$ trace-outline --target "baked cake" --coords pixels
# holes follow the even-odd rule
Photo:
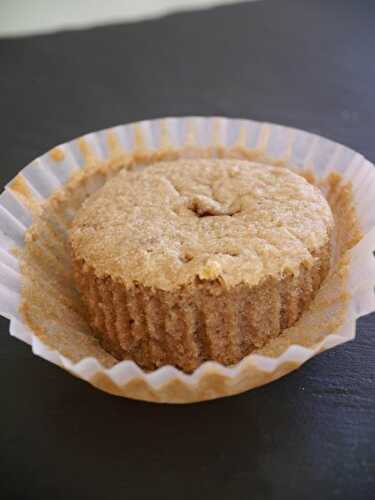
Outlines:
[[[295,323],[309,304],[329,270],[334,222],[330,207],[320,191],[302,177],[283,167],[271,166],[241,160],[201,159],[187,159],[159,163],[132,170],[122,170],[86,201],[79,210],[70,231],[70,242],[77,287],[86,306],[88,318],[94,333],[101,339],[102,345],[118,359],[132,359],[143,368],[151,370],[169,363],[189,373],[208,359],[227,365],[235,363]]]

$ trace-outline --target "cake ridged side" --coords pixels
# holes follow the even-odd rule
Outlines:
[[[115,282],[110,278],[98,278],[93,269],[87,266],[84,261],[73,259],[76,283],[86,306],[90,325],[106,349],[119,359],[131,359],[145,369],[152,370],[168,363],[190,373],[206,360],[212,360],[228,365],[236,363],[256,348],[262,347],[269,339],[277,336],[285,329],[294,325],[311,301],[328,272],[330,263],[330,243],[314,252],[314,262],[312,266],[301,264],[298,275],[287,275],[279,281],[269,278],[257,286],[250,288],[243,283],[227,290],[219,281],[196,280],[191,284],[172,292],[151,289],[136,285],[126,288],[123,284]]]

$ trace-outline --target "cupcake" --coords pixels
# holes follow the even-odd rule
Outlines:
[[[237,159],[180,159],[175,161],[163,161],[143,167],[122,170],[85,201],[76,214],[69,233],[69,241],[76,285],[85,305],[87,318],[93,332],[104,348],[119,360],[132,360],[147,371],[166,365],[172,365],[190,374],[205,361],[211,360],[226,365],[233,365],[295,324],[312,301],[330,268],[334,220],[330,207],[320,190],[289,169]]]
[[[354,338],[356,318],[375,310],[374,281],[375,212],[370,207],[375,187],[374,166],[359,154],[343,146],[305,132],[270,124],[221,118],[189,117],[146,121],[96,132],[60,145],[25,167],[0,196],[1,250],[1,314],[11,319],[10,334],[32,345],[33,352],[100,389],[115,395],[156,402],[187,403],[232,395],[269,383],[296,369],[316,354]]]

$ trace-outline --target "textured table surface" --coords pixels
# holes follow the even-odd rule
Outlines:
[[[28,346],[8,336],[8,321],[0,321],[0,498],[5,499],[146,499],[150,498],[177,499],[204,498],[227,499],[375,499],[375,314],[359,321],[356,340],[318,356],[296,372],[266,387],[233,398],[188,406],[159,406],[108,396],[32,354]],[[27,163],[56,144],[88,131],[130,121],[161,116],[194,114],[245,117],[282,123],[318,133],[348,145],[375,161],[375,1],[267,0],[201,12],[180,14],[153,21],[22,39],[0,40],[0,180],[2,185]]]

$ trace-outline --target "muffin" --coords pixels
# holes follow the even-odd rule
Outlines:
[[[86,201],[77,213],[70,231],[70,243],[76,284],[87,310],[88,321],[104,347],[118,359],[132,359],[143,368],[151,370],[164,365],[173,365],[190,373],[206,360],[213,360],[226,365],[234,364],[294,324],[308,306],[329,270],[334,221],[329,205],[319,190],[288,169],[240,160],[202,159],[188,159],[158,163],[133,170],[122,170]]]

